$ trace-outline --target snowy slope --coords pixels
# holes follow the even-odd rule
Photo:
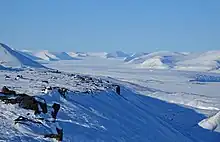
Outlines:
[[[156,56],[154,57],[153,57],[144,61],[144,62],[140,64],[140,67],[144,68],[148,68],[161,69],[168,69],[172,67],[173,65],[173,64],[172,60],[168,60],[166,57]]]
[[[144,62],[149,59],[156,57],[166,58],[173,61],[173,62],[177,60],[180,60],[181,57],[184,56],[183,54],[174,52],[162,51],[158,52],[153,52],[139,57],[135,58],[134,59],[130,61],[131,62],[129,63],[140,64]],[[173,59],[170,59],[171,58]]]
[[[188,55],[188,56],[185,60],[179,61],[176,67],[174,68],[181,70],[186,70],[201,71],[199,70],[205,71],[216,70],[220,68],[220,51],[207,51],[209,52],[201,53],[196,53]]]
[[[41,52],[34,53],[34,57],[35,56],[44,60],[51,61],[57,61],[60,59],[54,55],[47,50],[43,50],[45,51],[39,51]]]
[[[42,59],[32,54],[34,53],[32,51],[22,50],[17,52],[19,52],[19,53],[27,57],[32,60],[42,60]]]
[[[18,68],[23,67],[28,67],[39,68],[43,68],[45,67],[35,61],[32,60],[23,55],[17,51],[12,49],[6,45],[1,43],[0,44],[0,65],[6,67]]]
[[[0,72],[0,87],[6,85],[18,92],[43,97],[50,106],[55,102],[61,104],[61,109],[58,113],[56,122],[50,122],[50,115],[42,114],[36,117],[31,110],[27,110],[20,108],[16,105],[9,104],[5,104],[0,101],[0,109],[3,113],[0,113],[0,133],[2,141],[34,141],[38,142],[43,141],[51,141],[51,139],[43,137],[43,134],[52,133],[57,126],[63,128],[64,132],[63,141],[98,141],[115,141],[119,142],[121,141],[132,142],[136,141],[143,142],[201,142],[218,142],[220,138],[220,134],[206,130],[196,124],[206,117],[190,109],[148,97],[140,95],[129,88],[122,82],[111,78],[93,77],[76,74],[45,72],[30,71],[12,72],[6,71],[8,72]],[[40,91],[46,86],[56,87],[54,86],[64,87],[70,90],[66,95],[66,98],[62,97],[57,91],[56,89],[50,91],[42,92]],[[24,116],[31,120],[39,122],[39,123],[26,122],[14,124],[14,120],[19,116]],[[119,84],[121,87],[121,95],[116,94],[113,84]],[[13,80],[18,74],[24,77],[17,80]],[[6,74],[12,78],[4,80],[5,74]],[[48,80],[49,84],[45,84],[42,80]],[[47,121],[36,119],[40,117],[47,120]],[[192,119],[185,119],[190,117]]]
[[[142,53],[133,53],[133,54],[129,56],[124,59],[125,62],[130,62],[132,60],[141,56],[147,55],[149,53],[140,52]]]
[[[59,60],[79,60],[79,58],[76,58],[71,56],[66,52],[52,52],[52,54],[56,56]]]
[[[175,52],[162,51],[160,52],[155,52],[147,54],[141,55],[143,56],[138,56],[129,61],[130,64],[135,64],[138,66],[136,67],[147,68],[162,69],[166,69],[173,68],[178,61],[182,60],[185,56],[184,54]]]
[[[162,69],[173,69],[177,70],[196,71],[210,71],[217,72],[220,68],[220,51],[210,51],[202,53],[182,53],[163,51],[159,51],[161,52],[155,52],[143,55],[142,56],[138,55],[134,55],[130,57],[127,57],[126,62],[137,65],[137,67],[145,68]]]
[[[106,59],[101,60],[97,60],[91,58],[87,60],[82,60],[79,62],[72,62],[52,63],[48,64],[49,67],[59,69],[64,71],[73,72],[77,72],[96,75],[110,76],[122,81],[122,84],[141,94],[156,98],[172,103],[183,105],[194,109],[208,116],[211,116],[220,110],[220,98],[218,93],[220,82],[220,74],[197,72],[180,71],[172,70],[159,70],[155,69],[153,70],[149,70],[137,68],[132,68],[132,65],[128,64],[124,64],[123,60],[110,60]]]

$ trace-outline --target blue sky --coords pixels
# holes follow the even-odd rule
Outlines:
[[[20,49],[39,50],[46,49],[54,51],[105,51],[109,52],[119,50],[130,52],[167,50],[172,51],[193,51],[220,50],[220,0],[2,0],[0,3],[0,41],[14,48]]]

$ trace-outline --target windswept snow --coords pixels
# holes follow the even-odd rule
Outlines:
[[[22,93],[24,92],[30,95],[35,95],[44,98],[50,107],[55,102],[60,104],[61,108],[55,122],[50,121],[50,115],[43,115],[35,116],[32,111],[20,108],[16,105],[0,103],[0,107],[3,112],[0,115],[1,136],[0,140],[5,141],[51,141],[51,139],[42,137],[45,134],[52,133],[57,125],[64,130],[63,141],[122,141],[159,142],[163,141],[172,142],[218,142],[220,138],[220,134],[218,133],[209,131],[198,126],[197,123],[206,118],[204,116],[191,109],[152,98],[135,93],[131,88],[127,88],[125,83],[116,80],[112,78],[99,77],[93,76],[84,76],[79,74],[59,73],[53,72],[27,71],[13,72],[7,71],[5,72],[0,72],[1,83],[0,88],[5,84],[18,92]],[[66,98],[62,97],[56,89],[44,92],[40,91],[47,86],[57,86],[64,87],[70,90],[66,95]],[[34,123],[30,121],[15,124],[14,121],[19,116],[24,116],[31,120],[39,122],[40,123]],[[112,89],[112,84],[117,84],[121,86],[121,95],[118,95],[115,91],[114,86]],[[24,77],[17,80],[13,80],[18,74]],[[4,80],[5,74],[11,77],[10,79]],[[41,81],[48,80],[48,85]],[[46,120],[39,119],[37,118],[43,118]],[[192,119],[185,119],[190,117]]]
[[[218,113],[210,117],[205,119],[200,122],[199,121],[199,126],[204,127],[202,128],[208,129],[213,131],[219,127],[219,131],[220,129],[220,110]]]
[[[219,95],[217,91],[220,84],[220,76],[219,74],[199,72],[191,72],[170,70],[142,69],[133,68],[131,64],[124,64],[123,61],[113,60],[96,60],[91,58],[87,60],[82,60],[78,62],[73,62],[51,63],[47,66],[69,72],[77,72],[96,75],[110,76],[119,80],[125,85],[139,93],[145,95],[163,100],[169,102],[183,105],[192,108],[210,116],[211,114],[215,113],[220,110],[220,99]]]

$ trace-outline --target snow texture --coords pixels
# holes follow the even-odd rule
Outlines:
[[[163,141],[172,142],[208,142],[218,142],[220,138],[220,134],[201,128],[197,123],[205,118],[205,116],[191,109],[163,101],[138,94],[131,90],[131,88],[127,88],[125,83],[116,80],[112,78],[106,78],[90,76],[85,76],[77,74],[35,71],[22,71],[18,72],[2,71],[0,75],[2,85],[5,84],[20,93],[24,92],[28,94],[43,97],[50,107],[55,102],[61,104],[61,109],[58,114],[56,122],[50,122],[50,116],[42,114],[38,116],[35,116],[32,111],[20,108],[16,105],[6,104],[0,102],[0,106],[1,110],[0,117],[1,136],[0,140],[5,141],[51,141],[51,139],[42,137],[45,134],[54,133],[55,127],[58,126],[64,130],[64,137],[63,141],[128,141],[159,142]],[[63,98],[56,89],[49,91],[40,91],[47,86],[54,86],[65,87],[70,90],[66,95],[66,98]],[[15,124],[13,120],[19,116],[23,116],[41,123],[24,122],[24,124],[20,123]],[[118,95],[112,87],[112,84],[117,84],[121,86],[121,95]],[[14,79],[18,74],[24,77],[22,78],[14,80]],[[5,74],[11,77],[8,79],[3,79]],[[48,80],[49,84],[43,82],[43,80]],[[39,117],[46,119],[44,120],[37,119]],[[83,76],[86,80],[82,81]],[[189,117],[192,119],[185,119]]]

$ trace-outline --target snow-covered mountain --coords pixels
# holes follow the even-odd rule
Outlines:
[[[19,52],[13,49],[12,49],[6,45],[1,43],[0,44],[0,65],[7,68],[7,67],[14,68],[21,68],[25,67],[38,68],[44,68],[44,66],[37,62],[30,59]]]
[[[52,52],[52,54],[56,56],[59,60],[79,60],[79,58],[73,57],[68,54],[70,53],[64,52]]]
[[[88,57],[89,55],[87,53],[83,52],[69,52],[68,55],[74,58],[79,58]]]
[[[79,60],[79,58],[74,57],[70,54],[72,53],[62,52],[51,52],[47,50],[43,50],[43,51],[36,52],[28,51],[21,51],[19,52],[25,56],[34,60],[41,60],[52,61],[67,60]]]
[[[129,56],[130,55],[126,53],[121,51],[117,51],[115,52],[114,52],[106,54],[106,58],[125,58]]]
[[[134,58],[127,63],[134,64],[136,64],[138,67],[145,68],[165,69],[168,69],[174,67],[176,63],[185,57],[185,55],[180,53],[174,52],[163,51],[159,52],[155,52],[147,54],[140,55],[135,58]]]
[[[101,52],[51,52],[47,50],[39,51],[40,52],[35,52],[24,50],[20,51],[16,51],[22,55],[23,55],[32,60],[38,61],[39,60],[53,61],[70,60],[83,60],[87,58],[89,59],[90,57],[95,58],[117,59],[121,60],[123,59],[125,64],[129,64],[134,67],[140,68],[153,69],[168,69],[176,70],[199,71],[205,71],[220,72],[220,51],[211,51],[200,53],[177,52],[162,51],[149,53],[142,52],[130,54],[121,51],[111,52],[113,53]]]
[[[220,68],[220,51],[210,51],[203,53],[199,53],[189,54],[185,60],[180,60],[175,68],[181,70],[187,70],[200,71],[200,70],[204,71],[208,71],[217,70]]]
[[[136,53],[130,54],[132,55],[127,57],[123,60],[126,62],[130,62],[132,60],[141,56],[147,55],[148,53],[140,52],[141,53]]]
[[[147,54],[135,54],[131,56],[126,58],[125,61],[126,62],[130,64],[134,64],[136,67],[143,68],[163,69],[187,70],[192,71],[218,71],[220,68],[220,51],[210,51],[202,53],[184,53],[174,52],[163,51],[159,52],[154,52]]]
[[[33,52],[34,56],[35,56],[44,60],[51,61],[57,61],[60,59],[57,57],[52,53],[47,50],[43,50],[45,51],[42,51],[34,53]]]
[[[33,55],[32,51],[24,50],[20,50],[22,51],[18,51],[19,53],[29,58],[29,59],[36,60],[42,60],[42,59],[34,55]]]

